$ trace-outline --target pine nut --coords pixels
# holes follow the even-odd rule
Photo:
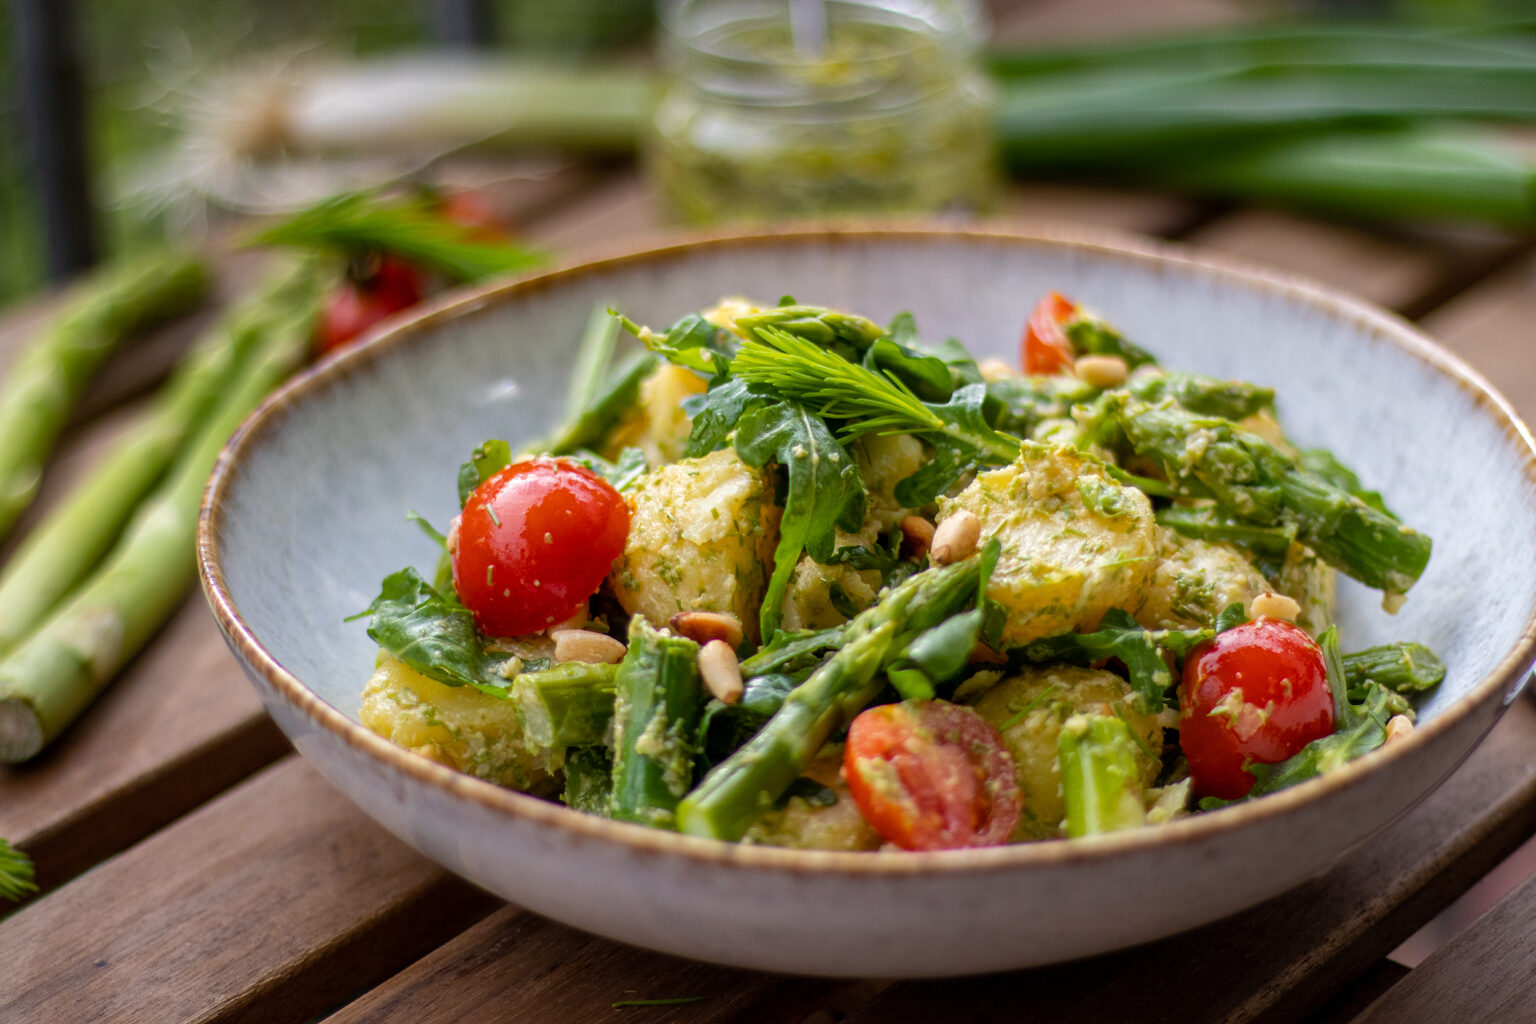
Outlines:
[[[736,703],[741,699],[744,689],[740,666],[734,650],[722,640],[711,640],[703,646],[698,657],[698,665],[701,677],[706,687],[715,698],[726,704]]]
[[[967,558],[975,552],[980,536],[980,521],[974,514],[966,510],[959,510],[938,524],[933,535],[929,560],[936,565],[950,564]]]
[[[989,358],[981,360],[977,367],[984,381],[992,381],[1012,378],[1019,376],[1018,371],[1002,360],[995,358]]]
[[[1407,737],[1414,729],[1414,724],[1407,716],[1400,714],[1391,718],[1386,726],[1384,743],[1390,743]]]
[[[911,515],[902,519],[899,525],[910,554],[917,559],[929,553],[935,532],[935,525],[922,516]]]
[[[1251,616],[1279,619],[1294,623],[1301,611],[1299,604],[1289,596],[1270,592],[1257,595],[1251,601],[1249,611]]]
[[[1124,383],[1128,375],[1128,366],[1124,359],[1118,356],[1088,355],[1077,359],[1074,364],[1074,370],[1077,376],[1086,383],[1095,388],[1112,388]]]
[[[669,621],[672,630],[701,644],[716,640],[724,642],[734,650],[741,644],[744,635],[741,621],[733,614],[701,611],[685,611],[673,615]]]
[[[622,660],[626,653],[626,648],[623,643],[602,633],[583,629],[558,629],[551,631],[550,636],[554,643],[556,660],[563,662],[570,661],[614,664]]]

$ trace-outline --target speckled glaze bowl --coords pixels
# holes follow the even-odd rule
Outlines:
[[[521,905],[587,930],[675,954],[762,969],[832,975],[935,976],[998,970],[1075,958],[1168,935],[1243,909],[1308,879],[1425,795],[1461,761],[1515,696],[1536,654],[1536,457],[1528,431],[1483,380],[1401,320],[1324,288],[1145,241],[1091,237],[1031,237],[945,229],[813,230],[695,240],[573,267],[454,298],[298,378],[267,402],[228,447],[209,485],[198,544],[203,586],[220,625],[272,716],[319,771],[387,828],[444,866]],[[1341,580],[1341,621],[1347,649],[1400,638],[1428,642],[1450,667],[1412,736],[1326,777],[1250,804],[1100,839],[933,853],[825,853],[738,846],[611,822],[475,780],[394,747],[358,725],[357,708],[376,653],[361,623],[342,620],[370,603],[381,577],[405,564],[432,565],[436,551],[403,516],[411,508],[442,525],[454,512],[456,467],[485,438],[530,439],[557,417],[575,341],[594,303],[608,302],[658,327],[725,294],[793,295],[884,319],[910,309],[929,337],[961,337],[980,355],[1014,359],[1021,323],[1039,294],[1055,287],[1096,308],[1171,366],[1274,385],[1284,422],[1301,443],[1329,446],[1436,543],[1430,567],[1397,617],[1385,615],[1372,593]]]

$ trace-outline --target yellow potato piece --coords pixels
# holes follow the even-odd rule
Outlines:
[[[1241,549],[1230,544],[1185,537],[1176,531],[1160,529],[1160,552],[1142,608],[1136,615],[1138,622],[1148,629],[1187,628],[1209,626],[1229,604],[1238,603],[1247,609],[1253,598],[1272,589]]]
[[[740,619],[747,637],[756,641],[759,607],[767,579],[765,567],[777,540],[778,509],[769,503],[762,473],[745,465],[730,448],[696,459],[688,459],[650,471],[630,492],[631,526],[625,549],[609,575],[616,597],[627,612],[644,614],[653,623],[666,624],[677,611],[731,612]]]
[[[1159,770],[1163,731],[1156,718],[1137,711],[1128,683],[1108,671],[1061,665],[1026,669],[1018,675],[1005,679],[974,700],[973,708],[998,730],[1013,760],[1024,799],[1017,839],[1054,838],[1065,815],[1057,745],[1062,725],[1073,713],[1120,714],[1151,753],[1140,756],[1143,784],[1154,782]]]
[[[1013,647],[1056,633],[1093,630],[1107,611],[1118,607],[1133,613],[1140,607],[1158,556],[1158,531],[1148,499],[1139,490],[1115,483],[1096,459],[1069,448],[1026,442],[1016,463],[980,474],[960,495],[941,501],[940,520],[965,509],[980,519],[982,543],[994,536],[1001,542],[1001,554],[987,593],[1009,611],[1002,642]]]
[[[524,742],[521,720],[514,701],[493,697],[467,686],[454,687],[432,680],[381,650],[374,673],[365,688],[359,715],[363,725],[391,742],[476,777],[518,790],[543,793],[552,790],[555,752],[528,749]]]

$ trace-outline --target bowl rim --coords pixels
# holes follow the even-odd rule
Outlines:
[[[381,325],[354,347],[332,354],[287,381],[252,413],[222,449],[204,494],[197,530],[198,569],[204,592],[220,629],[248,667],[303,717],[358,752],[432,790],[488,811],[560,830],[569,840],[592,839],[616,843],[633,851],[763,871],[841,877],[984,874],[1036,866],[1090,863],[1137,855],[1143,850],[1193,844],[1252,822],[1273,821],[1361,784],[1367,776],[1407,759],[1496,699],[1506,708],[1519,692],[1536,657],[1536,606],[1498,665],[1443,712],[1408,735],[1328,774],[1264,798],[1146,828],[1063,842],[1033,842],[994,847],[870,856],[870,852],[803,850],[735,843],[655,829],[587,814],[456,771],[392,744],[319,697],[266,651],[244,619],[226,583],[218,545],[226,498],[246,457],[277,427],[289,408],[431,331],[434,326],[499,301],[543,291],[572,279],[636,265],[661,264],[702,250],[757,246],[966,241],[1066,250],[1143,266],[1175,265],[1188,272],[1303,301],[1394,345],[1467,393],[1482,414],[1491,417],[1521,452],[1526,479],[1536,491],[1536,442],[1517,413],[1483,376],[1404,319],[1352,296],[1287,272],[1124,232],[1046,222],[990,226],[844,222],[737,231],[690,232],[653,236],[651,244],[564,263],[552,269],[456,291]]]

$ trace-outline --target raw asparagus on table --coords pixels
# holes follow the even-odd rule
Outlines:
[[[678,802],[691,787],[698,721],[704,699],[698,664],[699,645],[692,640],[660,633],[641,614],[631,618],[628,651],[617,672],[614,714],[614,756],[611,813],[614,818],[665,828],[672,827]]]
[[[16,850],[6,839],[0,839],[0,900],[18,901],[37,890],[34,867],[30,859],[24,854]]]
[[[908,643],[926,630],[975,604],[982,573],[982,557],[975,556],[964,561],[918,573],[888,592],[879,603],[862,612],[845,627],[842,646],[805,681],[789,693],[778,711],[749,742],[712,770],[677,807],[677,828],[685,833],[737,841],[804,771],[834,732],[847,726],[884,685],[883,670],[900,656]]]
[[[301,363],[307,351],[318,307],[317,278],[307,266],[283,273],[264,292],[269,304],[260,345],[222,394],[213,415],[198,429],[165,480],[144,502],[99,570],[17,647],[0,660],[0,761],[17,762],[33,757],[54,739],[150,638],[179,603],[195,571],[194,544],[202,492],[221,449],[245,417]]]
[[[7,372],[0,393],[0,538],[6,534],[35,496],[46,461],[75,401],[98,366],[128,337],[154,323],[186,311],[203,298],[207,278],[201,262],[185,253],[167,252],[140,258],[94,277],[83,283]]]
[[[1066,811],[1063,828],[1069,837],[1099,834],[1142,826],[1146,819],[1139,761],[1141,750],[1126,723],[1116,716],[1077,714],[1067,719],[1058,736],[1058,753],[1062,793]]]
[[[25,537],[0,573],[0,656],[13,647],[95,566],[112,545],[146,493],[157,484],[197,426],[205,420],[263,337],[277,295],[266,295],[244,303],[210,329],[181,362],[151,408],[140,416],[84,480]]]

